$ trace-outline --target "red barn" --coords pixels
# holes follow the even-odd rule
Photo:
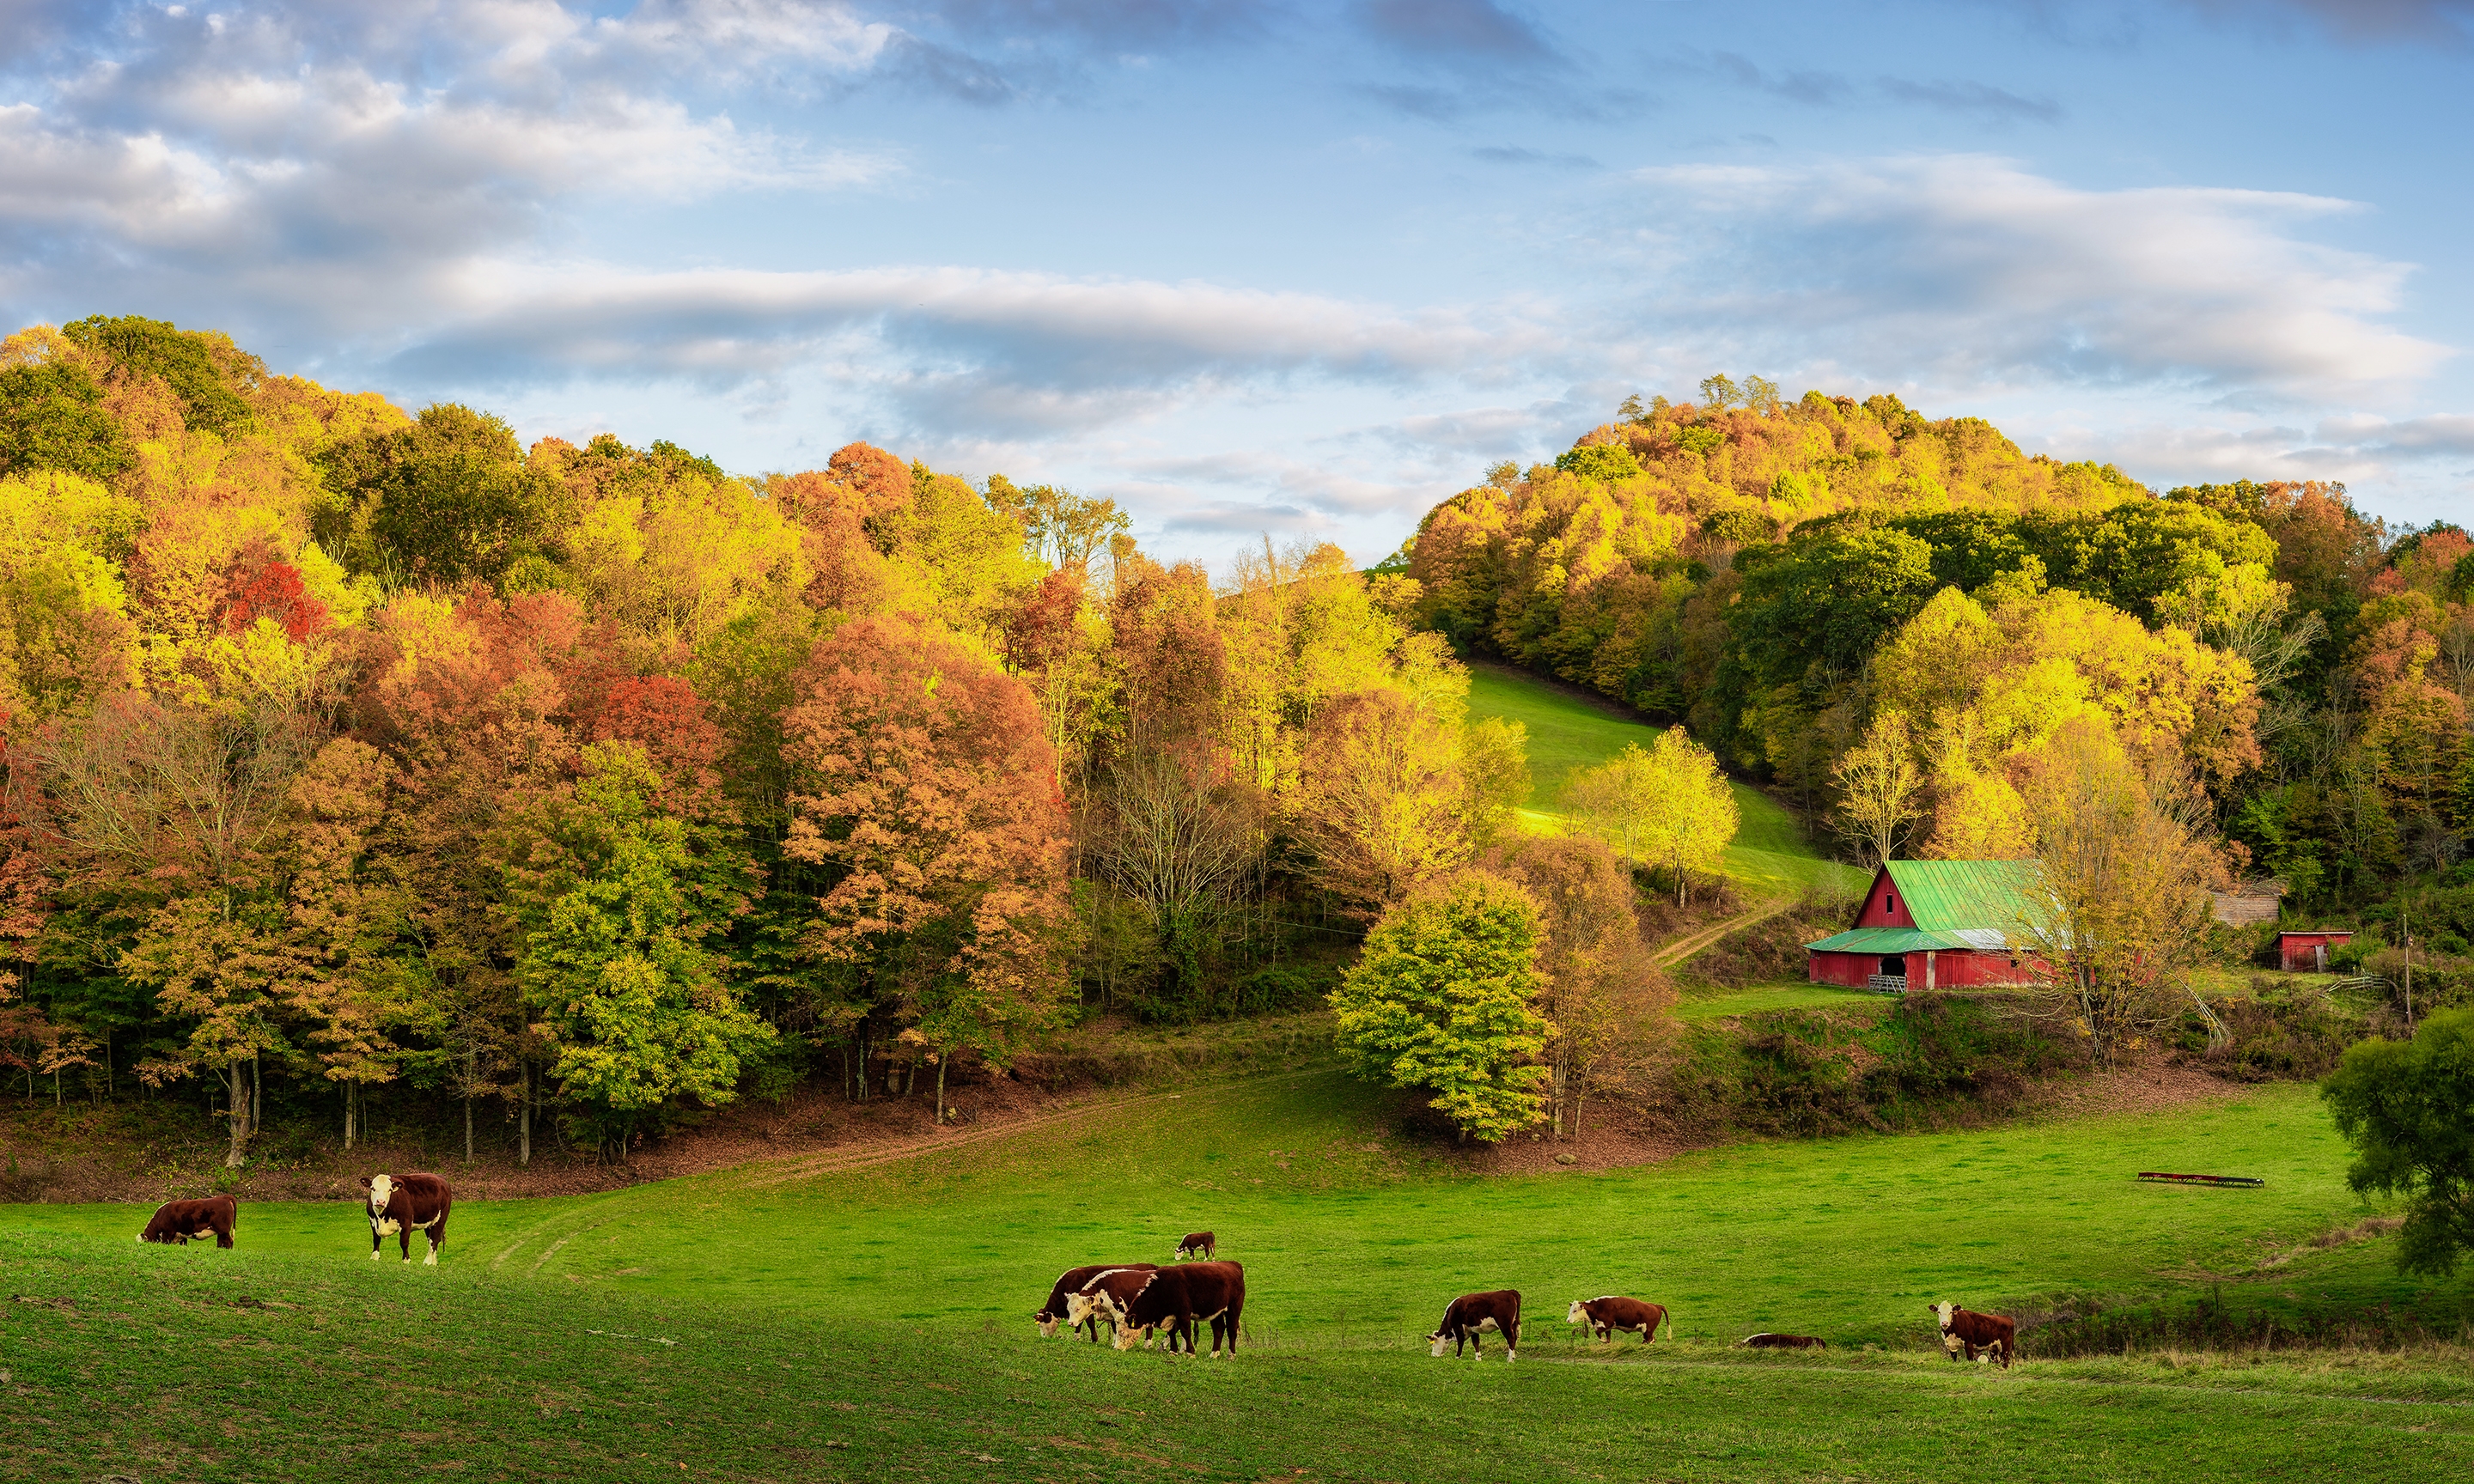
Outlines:
[[[2030,961],[2014,949],[2027,918],[2026,890],[2033,878],[2035,861],[1891,861],[1878,872],[1849,930],[1808,945],[1808,982],[1901,993],[1915,989],[2020,985],[2036,982]]]
[[[2327,972],[2330,952],[2349,944],[2353,934],[2350,930],[2323,930],[2319,931],[2287,931],[2278,933],[2280,966],[2285,972]]]

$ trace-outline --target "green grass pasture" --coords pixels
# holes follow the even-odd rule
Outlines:
[[[2025,1125],[1983,1133],[1742,1145],[1634,1170],[1477,1180],[1387,1136],[1375,1094],[1322,1070],[1208,1088],[859,1172],[805,1178],[778,1164],[570,1200],[460,1204],[444,1267],[368,1261],[365,1225],[351,1204],[246,1207],[237,1253],[138,1247],[134,1208],[12,1207],[0,1213],[0,1453],[30,1478],[307,1478],[445,1470],[471,1478],[839,1477],[1520,1479],[1947,1476],[1953,1448],[2003,1478],[2443,1477],[2474,1466],[2474,1377],[2404,1359],[2347,1366],[2031,1362],[2007,1375],[1940,1361],[1923,1308],[1939,1297],[1988,1307],[2053,1293],[2177,1296],[2300,1247],[2243,1292],[2432,1304],[2387,1269],[2384,1241],[2317,1254],[2301,1243],[2365,1211],[2341,1184],[2343,1152],[2308,1089],[2282,1087],[2206,1111]],[[1060,1268],[1086,1260],[1165,1260],[1178,1233],[1209,1226],[1249,1272],[1248,1352],[1215,1364],[1038,1339],[1027,1318]],[[1517,1367],[1428,1359],[1419,1338],[1454,1293],[1505,1285],[1525,1291],[1528,1333]],[[1560,1322],[1570,1298],[1627,1291],[1671,1306],[1673,1335],[1601,1352]],[[2256,1192],[2147,1188],[2129,1176],[2157,1166],[2266,1176]],[[1753,1355],[1725,1346],[1760,1328],[1825,1335],[1827,1355]]]
[[[1615,715],[1567,692],[1519,675],[1496,668],[1472,668],[1470,705],[1472,717],[1498,716],[1526,726],[1533,784],[1532,806],[1522,811],[1525,825],[1539,830],[1560,829],[1562,790],[1574,772],[1602,763],[1632,742],[1646,747],[1660,730]],[[1792,816],[1765,795],[1738,781],[1731,783],[1741,823],[1724,862],[1725,874],[1759,895],[1793,893],[1809,888],[1856,892],[1866,883],[1861,873],[1825,858],[1805,838]]]

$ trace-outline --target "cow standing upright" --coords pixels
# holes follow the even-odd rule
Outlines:
[[[1174,1255],[1178,1260],[1198,1256],[1209,1260],[1216,1253],[1216,1237],[1214,1233],[1206,1231],[1189,1233],[1182,1237]]]
[[[202,1240],[212,1234],[219,1249],[233,1248],[237,1208],[235,1198],[228,1194],[205,1198],[168,1202],[158,1208],[138,1239],[147,1243],[176,1243],[184,1247],[192,1238]]]
[[[1505,1335],[1507,1362],[1516,1359],[1519,1323],[1520,1294],[1515,1289],[1464,1295],[1451,1302],[1438,1329],[1426,1337],[1430,1343],[1430,1355],[1441,1357],[1444,1342],[1452,1343],[1455,1357],[1463,1353],[1463,1343],[1475,1348],[1478,1359],[1483,1355],[1482,1333],[1492,1329]]]
[[[1567,1323],[1588,1325],[1595,1339],[1611,1343],[1613,1332],[1640,1332],[1644,1347],[1653,1341],[1661,1326],[1667,1322],[1667,1314],[1661,1305],[1623,1296],[1603,1296],[1595,1299],[1573,1301],[1567,1313]]]
[[[1155,1270],[1124,1306],[1114,1346],[1121,1351],[1132,1348],[1139,1334],[1166,1327],[1173,1336],[1182,1330],[1189,1354],[1197,1349],[1193,1327],[1198,1319],[1209,1322],[1213,1340],[1212,1358],[1219,1358],[1224,1338],[1230,1357],[1236,1354],[1245,1297],[1244,1272],[1240,1263],[1216,1261],[1185,1264]]]
[[[1042,1337],[1054,1337],[1060,1324],[1070,1321],[1073,1328],[1087,1328],[1090,1340],[1095,1343],[1098,1322],[1105,1316],[1084,1305],[1080,1313],[1076,1313],[1072,1299],[1093,1279],[1104,1273],[1123,1271],[1152,1272],[1155,1265],[1134,1263],[1130,1264],[1094,1264],[1069,1269],[1058,1278],[1043,1306],[1031,1316],[1038,1322]]]
[[[1927,1306],[1936,1317],[1946,1352],[1953,1362],[1960,1361],[1962,1350],[1966,1360],[1977,1361],[1978,1350],[1997,1356],[2003,1369],[2008,1369],[2015,1356],[2016,1321],[2006,1316],[1970,1311],[1947,1302]]]
[[[1088,1322],[1096,1338],[1096,1323],[1104,1319],[1117,1336],[1128,1328],[1127,1313],[1134,1296],[1148,1284],[1152,1275],[1161,1270],[1155,1265],[1143,1263],[1102,1269],[1083,1281],[1066,1300],[1066,1313],[1069,1324],[1078,1328]],[[1181,1328],[1171,1327],[1168,1338],[1173,1351],[1178,1336],[1184,1332]]]
[[[437,1265],[446,1238],[447,1222],[451,1206],[451,1190],[447,1181],[433,1174],[410,1173],[400,1175],[381,1174],[361,1180],[366,1189],[366,1208],[373,1236],[373,1261],[380,1257],[384,1235],[398,1234],[403,1261],[409,1262],[410,1233],[417,1229],[424,1233],[429,1247],[424,1265]]]

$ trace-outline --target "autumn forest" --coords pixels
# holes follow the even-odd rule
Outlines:
[[[0,350],[0,725],[6,728],[0,1065],[15,1092],[92,1099],[182,1096],[225,1121],[235,1164],[274,1110],[325,1120],[350,1141],[366,1099],[418,1095],[448,1116],[616,1158],[682,1113],[812,1083],[859,1099],[990,1077],[1070,1020],[1189,1023],[1330,1004],[1365,1069],[1430,1088],[1463,1132],[1499,1139],[1659,1039],[1663,1004],[1635,921],[1636,897],[1708,881],[1736,824],[1721,770],[1783,802],[1846,861],[2051,855],[2099,779],[2120,819],[2153,820],[2176,881],[2280,878],[2292,903],[2373,919],[2416,885],[2445,954],[2472,934],[2474,547],[2456,527],[2389,531],[2333,486],[2235,483],[2151,492],[2113,467],[2025,456],[1988,422],[1711,376],[1691,402],[1636,398],[1551,464],[1501,467],[1430,512],[1399,552],[1363,571],[1336,547],[1258,541],[1210,568],[1148,556],[1110,501],[993,474],[976,484],[859,442],[813,470],[740,475],[668,442],[521,443],[503,419],[456,404],[407,410],[274,371],[224,335],[101,316],[18,332]],[[1457,933],[1518,991],[1496,1044],[1517,1066],[1465,1086],[1386,1050],[1384,969]],[[1674,726],[1554,801],[1535,797],[1521,728],[1469,710],[1471,660],[1556,677]],[[1568,833],[1524,826],[1527,804],[1568,809]]]

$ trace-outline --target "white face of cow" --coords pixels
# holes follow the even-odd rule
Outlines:
[[[1150,1328],[1136,1328],[1120,1324],[1115,1332],[1112,1344],[1114,1351],[1125,1352],[1133,1349],[1137,1344],[1147,1342],[1151,1334]]]
[[[390,1175],[378,1174],[369,1184],[368,1209],[374,1216],[383,1213],[392,1199],[393,1184]]]
[[[1440,1332],[1428,1335],[1430,1343],[1430,1357],[1442,1357],[1449,1341],[1447,1337]]]
[[[1953,1322],[1953,1316],[1957,1306],[1953,1303],[1944,1302],[1928,1307],[1937,1316],[1939,1328],[1944,1333],[1948,1332]]]
[[[1567,1313],[1567,1324],[1584,1324],[1589,1322],[1584,1301],[1576,1299],[1571,1304]]]
[[[1040,1333],[1043,1338],[1054,1338],[1058,1331],[1059,1322],[1055,1317],[1044,1313],[1035,1317],[1037,1321]]]

